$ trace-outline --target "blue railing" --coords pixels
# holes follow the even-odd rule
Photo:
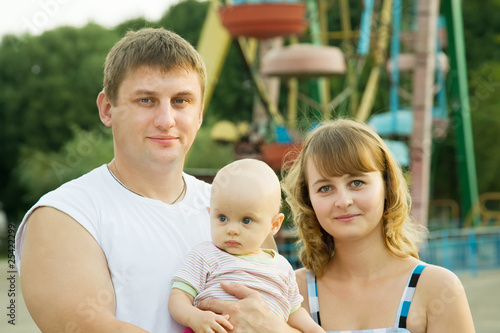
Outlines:
[[[431,232],[427,242],[421,247],[420,254],[421,261],[445,267],[455,272],[468,271],[475,275],[480,270],[496,269],[500,268],[500,227],[478,227],[474,228],[440,230]],[[298,257],[298,249],[295,243],[296,239],[291,237],[281,239],[278,245],[278,249],[281,254],[285,256],[294,268],[300,268],[302,266]]]
[[[291,238],[286,238],[284,243],[278,244],[278,249],[279,253],[285,257],[290,263],[294,269],[297,269],[302,267],[303,266],[300,261],[298,255],[298,249],[296,245],[295,244],[295,240],[297,239]]]
[[[479,227],[475,228],[457,229],[435,231],[430,233],[428,242],[421,248],[420,255],[422,260],[429,263],[445,267],[455,272],[460,271],[469,271],[476,275],[478,270],[495,269],[500,268],[500,227]]]

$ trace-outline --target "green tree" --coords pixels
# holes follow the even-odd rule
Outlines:
[[[196,0],[184,0],[170,7],[159,20],[158,24],[164,28],[174,31],[184,38],[194,46],[196,46],[203,26],[209,3],[208,1],[201,2]]]
[[[471,93],[471,115],[474,137],[474,143],[478,181],[478,191],[480,194],[486,192],[500,192],[500,185],[497,180],[498,175],[496,170],[500,170],[500,150],[498,147],[498,132],[500,128],[500,64],[494,61],[490,61],[483,64],[471,73],[470,89]]]
[[[102,67],[107,51],[120,36],[96,24],[89,24],[83,28],[63,27],[48,31],[39,36],[24,35],[20,36],[9,35],[4,37],[0,46],[0,89],[0,141],[5,144],[0,145],[0,198],[11,219],[19,219],[15,212],[26,205],[24,191],[12,173],[18,162],[21,146],[46,152],[60,149],[63,144],[73,136],[70,125],[75,124],[84,129],[90,129],[98,122],[95,100],[102,86]]]
[[[158,25],[160,24],[153,22],[149,21],[142,17],[139,18],[131,19],[121,23],[114,27],[113,30],[117,35],[121,37],[125,35],[127,31],[136,31],[142,28],[148,27],[152,27],[152,28],[160,26]]]
[[[26,191],[25,197],[26,201],[34,202],[44,194],[54,189],[61,184],[78,177],[90,171],[96,167],[110,161],[113,155],[113,142],[110,129],[102,125],[98,126],[91,130],[83,130],[75,125],[70,127],[73,134],[72,138],[66,141],[59,150],[46,152],[38,149],[26,146],[22,147],[18,164],[14,172],[20,183]]]

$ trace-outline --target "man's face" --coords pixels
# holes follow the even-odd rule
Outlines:
[[[140,67],[129,72],[119,87],[116,105],[110,107],[108,126],[112,126],[114,138],[115,158],[125,160],[129,163],[136,163],[141,164],[148,163],[162,165],[166,162],[177,161],[183,163],[186,155],[193,142],[202,122],[203,99],[198,75],[193,71],[187,71],[181,68],[163,72],[159,69],[146,67]]]

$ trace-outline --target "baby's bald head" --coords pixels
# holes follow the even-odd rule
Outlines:
[[[212,185],[211,202],[221,194],[248,197],[248,200],[259,200],[266,201],[278,214],[281,203],[281,191],[279,179],[274,171],[265,163],[261,161],[253,159],[242,159],[231,163],[221,169],[217,174],[213,181]]]

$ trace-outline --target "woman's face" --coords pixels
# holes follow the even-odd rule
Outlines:
[[[385,184],[381,172],[377,171],[343,175],[336,177],[325,177],[319,173],[313,162],[309,160],[306,166],[306,174],[310,199],[318,221],[325,231],[332,235],[335,240],[336,246],[345,241],[352,241],[372,236],[380,237],[381,233],[385,196]]]

